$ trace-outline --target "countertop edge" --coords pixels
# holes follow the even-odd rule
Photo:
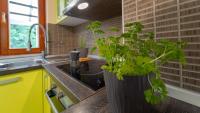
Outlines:
[[[43,68],[42,65],[35,65],[33,66],[25,67],[15,68],[17,69],[12,69],[8,70],[10,69],[0,71],[0,76],[5,76],[5,75],[17,73],[27,71],[38,69],[39,69]]]
[[[81,101],[87,98],[96,93],[96,91],[94,91],[91,89],[82,84],[71,77],[60,70],[57,69],[56,66],[61,64],[63,63],[56,63],[52,64],[49,64],[43,65],[43,69],[44,67],[50,75],[51,77],[58,86],[62,88],[63,91],[64,89],[64,93],[66,89],[66,92],[69,91],[76,97]]]

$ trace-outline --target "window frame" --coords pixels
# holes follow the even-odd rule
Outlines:
[[[9,46],[10,35],[9,32],[9,17],[8,0],[0,0],[0,13],[2,16],[1,12],[5,12],[6,14],[6,23],[3,23],[2,21],[2,17],[0,17],[0,55],[13,55],[28,54],[41,53],[41,51],[43,51],[45,47],[44,46],[44,35],[40,28],[39,31],[39,48],[32,48],[32,50],[31,51],[27,51],[25,47],[25,49],[10,49]],[[39,13],[38,14],[39,20],[39,24],[43,25],[46,29],[46,18],[45,14],[46,10],[45,4],[45,0],[39,0],[38,5],[38,9]]]

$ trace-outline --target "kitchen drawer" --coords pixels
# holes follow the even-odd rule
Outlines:
[[[30,71],[13,74],[2,76],[0,76],[0,113],[43,113],[43,94],[42,69],[37,69],[39,70],[32,70]]]

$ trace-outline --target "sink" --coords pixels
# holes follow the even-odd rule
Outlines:
[[[93,60],[85,62],[81,62],[80,64],[80,68],[76,71],[78,71],[78,74],[75,74],[71,71],[73,70],[71,66],[70,68],[70,64],[66,64],[57,66],[57,68],[61,70],[70,76],[74,78],[85,85],[94,90],[97,90],[105,86],[103,75],[103,69],[102,71],[101,66],[105,64],[105,61],[97,59],[93,59]]]
[[[9,70],[23,68],[34,66],[40,65],[44,63],[45,63],[45,61],[41,59],[37,59],[39,60],[32,60],[22,61],[8,62],[4,62],[0,63],[0,71]]]
[[[0,69],[2,69],[10,67],[12,64],[13,63],[0,63]]]
[[[37,57],[27,57],[13,58],[0,60],[0,71],[3,71],[10,70],[23,68],[37,66],[43,64],[55,63],[60,62],[67,62],[67,57],[65,56],[61,57],[55,56],[57,57],[52,57],[45,59],[41,58],[41,56]]]

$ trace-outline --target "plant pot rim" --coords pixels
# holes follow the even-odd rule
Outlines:
[[[140,78],[144,77],[147,77],[151,75],[149,74],[145,75],[141,75],[131,76],[124,75],[123,78],[129,78],[142,77]],[[112,74],[116,76],[114,77],[117,77],[116,74],[115,74],[104,69],[103,70],[105,72],[112,73]]]

